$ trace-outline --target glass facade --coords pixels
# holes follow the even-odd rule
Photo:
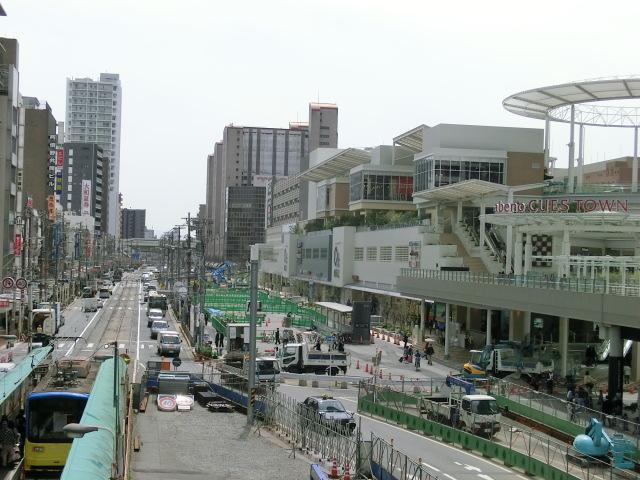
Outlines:
[[[316,211],[324,211],[328,209],[330,202],[329,198],[331,189],[330,185],[325,185],[317,187],[316,206]]]
[[[405,175],[396,175],[385,173],[377,174],[359,171],[350,175],[350,202],[365,200],[390,201],[412,201],[413,185],[413,177]]]
[[[266,191],[265,187],[248,187],[227,187],[227,213],[225,221],[225,243],[226,253],[225,258],[234,261],[248,260],[250,255],[250,245],[265,242],[265,209]]]
[[[414,183],[416,192],[427,190],[472,179],[477,179],[500,184],[504,184],[504,159],[498,158],[487,158],[475,159],[467,157],[437,157],[429,156],[415,161]]]

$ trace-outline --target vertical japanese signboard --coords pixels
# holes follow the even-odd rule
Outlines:
[[[92,184],[91,180],[82,180],[81,199],[81,215],[91,215],[91,196]]]

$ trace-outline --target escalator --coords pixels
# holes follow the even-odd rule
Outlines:
[[[598,346],[597,351],[597,357],[599,362],[603,362],[607,359],[609,355],[610,345],[610,340],[606,339]],[[630,350],[633,343],[633,340],[625,340],[623,348],[623,357],[626,357]]]

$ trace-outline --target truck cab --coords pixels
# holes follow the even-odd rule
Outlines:
[[[488,395],[476,394],[461,396],[459,403],[459,428],[479,436],[486,436],[491,437],[496,433],[500,431],[501,426],[500,422],[501,418],[497,402],[494,398]]]

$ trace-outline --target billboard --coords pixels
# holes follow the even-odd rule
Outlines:
[[[92,184],[91,180],[82,180],[81,197],[81,215],[91,215],[91,194]]]

